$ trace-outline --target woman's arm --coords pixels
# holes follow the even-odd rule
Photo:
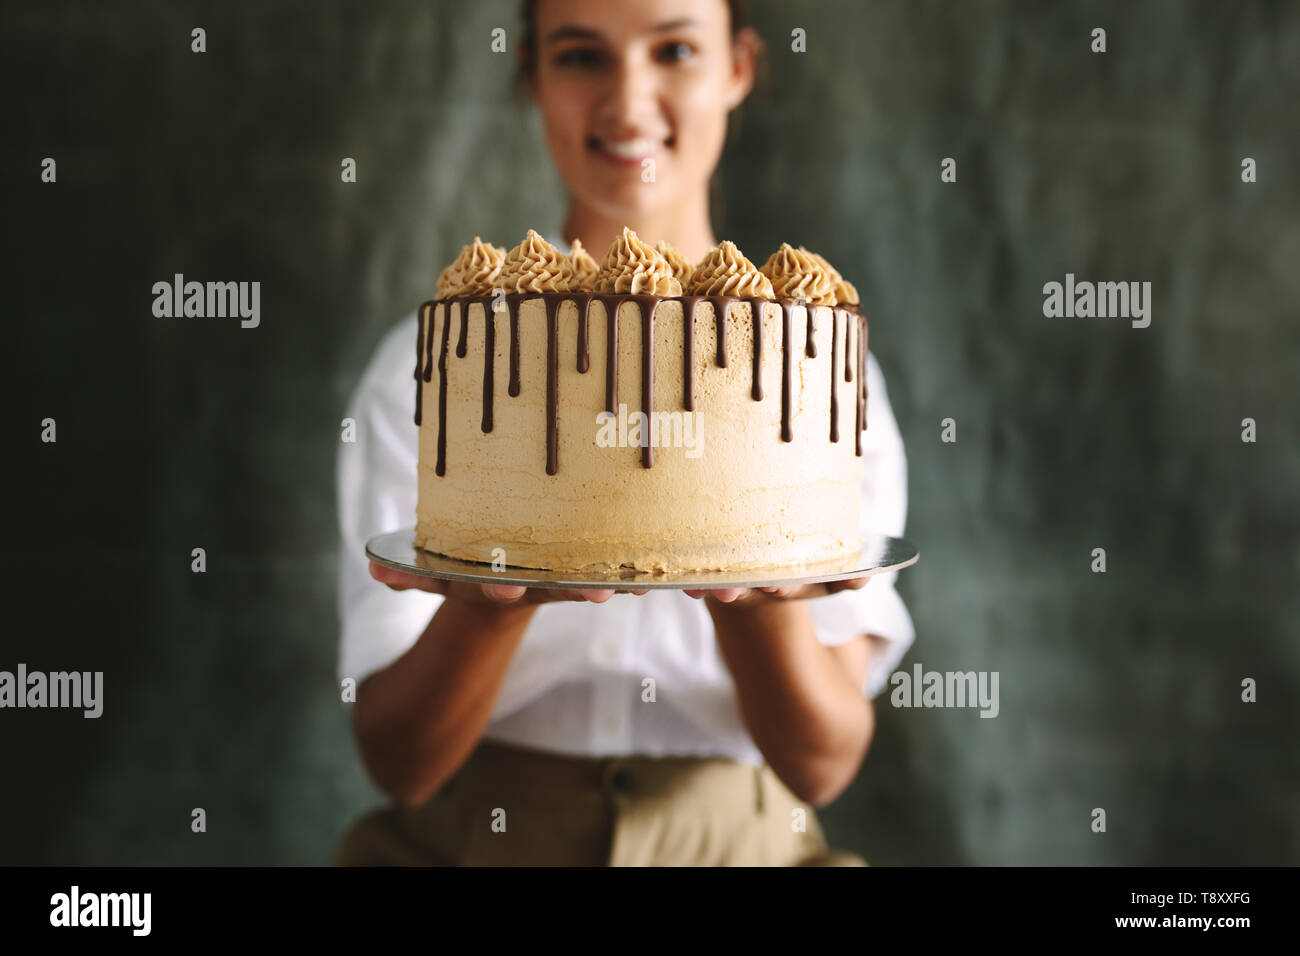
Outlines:
[[[446,595],[418,642],[389,666],[368,676],[360,685],[352,721],[364,764],[376,783],[398,803],[411,807],[425,802],[461,767],[478,743],[488,723],[505,674],[539,603],[561,600],[602,602],[612,596],[612,590],[573,591],[452,583],[409,574],[371,564],[372,576],[396,590],[416,588]]]
[[[855,778],[874,734],[874,709],[861,688],[869,662],[869,642],[865,639],[834,650],[818,641],[805,600],[762,599],[756,596],[752,603],[706,599],[715,628],[719,649],[733,677],[742,716],[750,735],[778,776],[797,796],[815,806],[824,806],[838,797]]]
[[[413,806],[425,802],[459,769],[478,743],[487,724],[502,681],[536,606],[494,608],[450,598],[443,601],[416,644],[389,666],[369,676],[360,684],[352,721],[363,761],[373,780],[399,804]]]

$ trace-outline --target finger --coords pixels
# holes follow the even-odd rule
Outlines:
[[[820,586],[823,590],[825,594],[830,595],[839,593],[851,589],[842,581],[823,582]]]
[[[481,585],[483,596],[490,601],[500,604],[511,604],[516,603],[522,599],[528,589],[524,586],[518,585],[490,584]]]
[[[593,600],[597,603],[601,603],[614,593],[611,589],[603,589],[533,588],[529,599],[537,603],[576,602],[588,602]]]
[[[683,593],[692,598],[701,599],[711,593],[705,590],[684,590]]]
[[[394,590],[418,589],[438,593],[444,593],[445,583],[437,579],[398,570],[370,561],[370,573],[373,578]]]
[[[748,592],[749,589],[740,589],[730,588],[728,589],[717,589],[712,591],[712,596],[721,603],[734,603]]]
[[[383,565],[371,560],[369,563],[369,572],[373,579],[391,587],[395,586],[395,572]],[[403,587],[395,587],[399,590],[404,589]]]
[[[776,587],[760,589],[769,594],[771,598],[781,600],[797,600],[822,595],[826,593],[819,585],[787,585]]]

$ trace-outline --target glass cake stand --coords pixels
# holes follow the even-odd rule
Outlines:
[[[856,558],[791,567],[737,571],[703,571],[655,572],[621,569],[606,573],[564,572],[506,566],[496,572],[491,564],[454,559],[413,547],[414,528],[407,528],[375,536],[366,545],[367,556],[381,565],[401,571],[439,579],[486,584],[520,585],[539,588],[636,590],[643,589],[700,589],[779,587],[866,577],[916,564],[920,553],[907,539],[872,534],[863,539],[862,553]]]

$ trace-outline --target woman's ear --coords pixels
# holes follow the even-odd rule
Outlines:
[[[757,67],[762,47],[762,41],[756,31],[747,27],[737,32],[732,41],[732,65],[727,104],[729,110],[737,108],[748,96],[755,85]]]

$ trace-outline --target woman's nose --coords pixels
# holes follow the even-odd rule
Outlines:
[[[616,121],[621,127],[644,131],[644,127],[651,125],[658,119],[658,88],[654,72],[650,65],[635,58],[623,57],[613,73],[607,104],[609,118]]]

